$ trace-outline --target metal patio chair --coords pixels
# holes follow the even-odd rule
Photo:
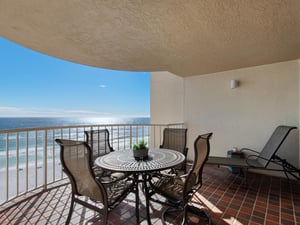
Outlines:
[[[109,131],[108,129],[101,129],[99,130],[92,130],[84,131],[85,136],[85,140],[92,150],[92,161],[94,162],[96,158],[114,151],[110,144]],[[131,174],[127,173],[115,172],[104,170],[94,165],[93,168],[95,174],[98,175],[98,174],[103,175],[112,175],[109,177],[112,177],[116,179],[122,179]]]
[[[109,137],[109,130],[107,129],[101,129],[99,130],[94,130],[84,131],[86,141],[92,150],[93,154],[92,156],[94,161],[97,157],[98,157],[102,155],[107,154],[115,150],[111,147]]]
[[[166,214],[174,212],[183,211],[183,216],[182,225],[187,224],[188,220],[188,212],[205,218],[210,225],[211,221],[210,217],[203,209],[199,208],[194,205],[191,205],[191,201],[195,193],[198,192],[202,185],[202,173],[205,162],[206,163],[210,150],[210,145],[209,140],[213,133],[209,133],[198,136],[194,143],[194,160],[191,168],[188,173],[180,176],[176,175],[164,174],[155,174],[150,183],[150,187],[151,191],[149,195],[151,200],[168,206],[164,211],[162,217],[163,223],[165,223]],[[161,198],[154,198],[154,194],[158,194],[164,197],[167,201],[162,201]]]
[[[92,151],[86,142],[77,141],[61,139],[54,140],[60,145],[60,155],[63,171],[66,173],[70,180],[72,188],[72,192],[71,203],[68,216],[65,224],[69,224],[74,207],[74,203],[77,203],[96,211],[100,214],[102,224],[107,225],[107,218],[109,211],[118,205],[133,189],[134,182],[128,179],[120,180],[109,179],[102,177],[96,177],[92,168]]]
[[[163,142],[161,146],[160,144],[160,148],[162,148],[174,150],[178,151],[184,154],[185,157],[187,157],[188,149],[186,146],[187,140],[187,129],[185,128],[165,128],[163,132]],[[180,164],[173,168],[172,169],[173,174],[178,172],[176,171],[183,171],[183,173],[186,173],[186,166],[187,160],[185,159],[183,163]]]
[[[207,164],[222,166],[227,166],[238,167],[242,169],[245,173],[246,176],[248,169],[261,169],[277,171],[283,171],[288,179],[290,175],[300,181],[300,170],[295,167],[289,163],[284,159],[280,158],[276,153],[291,131],[292,130],[298,127],[280,125],[276,128],[264,147],[260,153],[252,149],[244,148],[239,151],[244,152],[251,152],[252,154],[247,155],[246,158],[231,158],[210,156],[208,159]],[[272,163],[281,166],[282,169],[273,169],[267,167]]]

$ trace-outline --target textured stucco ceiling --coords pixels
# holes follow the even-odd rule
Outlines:
[[[300,0],[143,0],[110,0],[106,1],[100,0],[0,0],[0,35],[10,40],[37,51],[56,57],[82,64],[103,68],[136,71],[169,71],[181,76],[196,75],[296,59],[300,59]]]

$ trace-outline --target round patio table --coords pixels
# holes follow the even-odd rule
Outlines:
[[[144,172],[157,171],[167,169],[175,166],[183,162],[186,157],[180,152],[168,149],[153,149],[149,148],[148,158],[144,160],[136,160],[133,156],[132,150],[116,151],[110,153],[103,156],[99,157],[95,160],[95,164],[100,167],[109,170],[123,172]]]
[[[143,184],[146,202],[147,220],[148,224],[151,224],[149,212],[149,203],[148,188],[147,181],[150,179],[151,175],[149,175],[150,172],[163,170],[171,168],[181,163],[185,160],[185,156],[180,152],[168,149],[159,149],[149,148],[148,158],[144,160],[137,160],[134,158],[132,150],[116,151],[110,153],[99,157],[95,160],[95,164],[100,167],[107,170],[122,172],[131,172],[134,174],[134,178],[136,185],[135,192],[136,190],[136,211],[137,223],[139,223],[139,198],[138,183],[142,182]],[[139,175],[142,175],[142,180],[139,180]]]

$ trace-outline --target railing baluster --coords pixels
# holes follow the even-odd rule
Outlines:
[[[28,154],[29,156],[28,151],[29,151],[28,146],[28,137],[29,139],[28,135],[28,132],[26,132],[26,193],[28,190],[28,181],[29,177],[28,176],[29,172],[28,174],[29,165],[28,165],[29,163]]]
[[[64,137],[63,136],[63,129],[61,127],[60,132],[60,138]],[[63,179],[63,173],[61,173],[61,179]]]
[[[52,165],[53,169],[52,176],[53,176],[52,181],[55,181],[56,179],[56,163],[55,165],[56,161],[55,147],[54,140],[55,135],[55,131],[56,130],[52,129],[52,138],[53,136],[52,141]]]
[[[132,126],[130,124],[130,148],[132,145]]]
[[[117,133],[118,139],[120,137],[119,126],[118,124],[117,129]],[[118,150],[120,148],[119,139],[118,140],[117,144],[118,142]]]
[[[9,133],[7,133],[6,136],[6,143],[5,147],[6,155],[6,174],[5,172],[6,176],[6,202],[9,198],[9,191],[8,193],[9,187],[9,136],[8,138]]]
[[[38,146],[37,144],[38,134],[38,130],[36,130],[35,133],[35,141],[34,139],[35,143],[35,163],[34,167],[35,183],[35,189],[37,186],[37,176],[38,178],[37,169],[38,169],[37,162],[38,158],[37,160],[38,155],[37,152],[38,148],[37,150]]]
[[[16,192],[18,196],[19,193],[19,132],[16,132]]]
[[[122,148],[126,149],[126,130],[124,125],[123,128],[124,126],[123,133],[123,139],[124,147]]]
[[[46,128],[44,131],[44,152],[43,156],[44,154],[43,162],[44,166],[43,164],[43,183],[44,191],[47,187],[47,182],[48,178],[47,177],[48,162],[47,158],[48,160],[47,153],[48,153],[47,148],[47,143],[48,145],[47,139],[47,135],[48,133]]]

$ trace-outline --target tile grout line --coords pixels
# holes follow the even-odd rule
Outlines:
[[[239,215],[241,211],[241,207],[245,202],[247,198],[248,192],[249,194],[249,189],[247,189],[246,193],[244,195],[243,200],[240,207],[239,206],[238,215]],[[242,186],[240,186],[244,184],[241,183],[238,190],[240,190]]]
[[[267,209],[269,208],[270,204],[270,196],[271,188],[273,183],[273,179],[271,177],[271,181],[269,186],[268,193],[267,197],[268,197],[267,203],[265,216],[264,219],[264,225],[266,225],[267,221],[267,218],[269,213]]]
[[[296,225],[297,221],[295,212],[295,208],[294,195],[294,191],[292,190],[294,190],[293,186],[290,186],[290,190],[291,196],[292,205],[293,209],[292,207],[293,213],[294,222]]]
[[[254,203],[253,204],[252,210],[250,216],[250,220],[251,222],[253,215],[254,217],[254,211],[256,203],[258,200],[258,193],[260,192],[261,188],[261,180],[260,183],[255,196],[256,196],[255,199]]]
[[[281,214],[282,212],[281,208],[282,210],[282,198],[281,200],[282,196],[282,193],[281,195],[282,189],[282,184],[280,179],[280,183],[279,188],[280,186],[279,193],[279,201],[280,199],[279,204],[279,211],[280,209],[279,218],[279,223],[281,223],[282,218]]]
[[[234,179],[231,181],[230,185],[228,185],[224,192],[222,196],[224,197],[224,196],[228,191],[232,185],[233,184],[234,184],[237,179],[238,179],[236,175],[235,175]],[[235,195],[237,191],[238,190],[235,190],[234,195],[232,196],[230,201],[229,201],[225,210],[224,211],[223,216],[226,211],[227,213],[227,209],[228,209],[230,204],[231,204],[233,200],[233,196],[236,196]],[[241,185],[240,183],[239,187]]]

